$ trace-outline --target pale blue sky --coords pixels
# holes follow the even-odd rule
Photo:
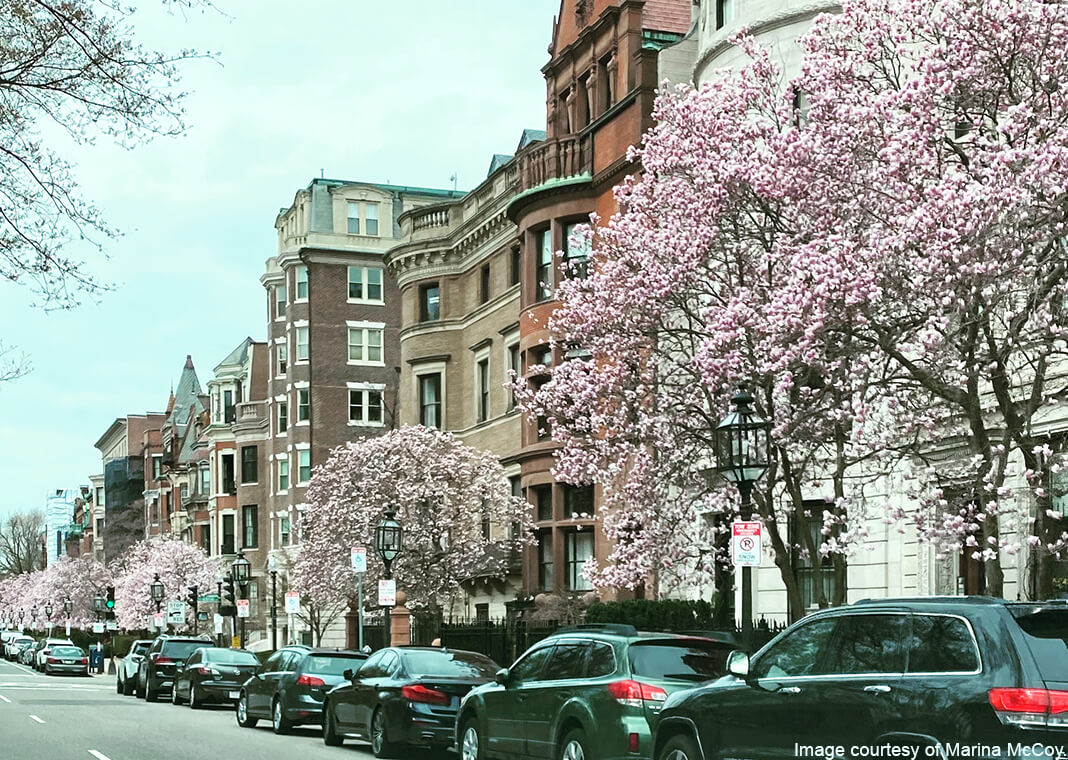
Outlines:
[[[258,279],[276,244],[273,218],[322,169],[327,177],[448,188],[453,172],[464,190],[483,179],[493,153],[512,153],[524,127],[545,128],[544,84],[541,73],[559,0],[405,0],[215,1],[227,16],[208,12],[173,18],[146,0],[137,16],[138,36],[161,49],[192,47],[220,52],[219,62],[197,61],[183,67],[190,131],[182,138],[157,141],[129,152],[106,142],[71,153],[82,189],[125,234],[91,269],[118,289],[71,312],[45,313],[29,309],[30,294],[9,284],[0,285],[0,340],[26,351],[34,369],[27,377],[0,386],[0,513],[42,507],[47,491],[82,484],[101,468],[95,441],[118,415],[162,410],[187,354],[192,354],[202,385],[211,378],[211,369],[247,336],[265,336],[265,298]]]

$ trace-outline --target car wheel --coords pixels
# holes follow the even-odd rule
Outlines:
[[[154,690],[152,687],[151,679],[149,678],[146,683],[144,693],[145,701],[150,702],[156,701],[158,697],[158,690]]]
[[[191,683],[189,698],[189,705],[191,709],[199,709],[203,706],[203,702],[196,685]]]
[[[125,696],[129,696],[134,694],[135,690],[135,683],[129,679],[123,680],[123,689],[122,694]]]
[[[461,736],[460,756],[462,760],[482,760],[483,754],[477,720],[471,717],[465,724]]]
[[[258,721],[255,717],[250,716],[248,712],[248,703],[246,694],[242,692],[239,697],[236,707],[235,714],[238,725],[245,728],[254,728]]]
[[[558,757],[561,760],[595,760],[592,748],[584,733],[581,729],[572,729],[565,737],[562,743]]]
[[[173,705],[181,705],[182,701],[178,693],[177,683],[172,684],[171,695],[171,701]]]
[[[686,734],[677,734],[669,739],[665,744],[656,760],[698,760],[700,756],[698,748],[693,738]]]
[[[379,707],[375,711],[372,717],[370,734],[372,750],[376,758],[392,758],[396,756],[398,749],[396,745],[388,740],[385,716],[383,708]]]
[[[272,703],[272,728],[276,734],[286,734],[292,729],[293,723],[285,717],[281,696],[276,696]]]
[[[123,682],[117,678],[116,681],[116,693],[121,695],[125,693],[125,688]]]
[[[337,733],[332,713],[328,703],[324,703],[323,710],[322,732],[324,744],[328,746],[342,746],[344,737]]]
[[[135,697],[143,699],[145,695],[143,685],[139,678],[135,686]]]

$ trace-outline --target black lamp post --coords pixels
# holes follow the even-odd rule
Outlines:
[[[161,611],[161,607],[165,592],[164,585],[160,580],[158,573],[155,573],[153,582],[150,585],[150,596],[156,607],[157,614]]]
[[[375,548],[384,565],[384,578],[388,580],[392,579],[392,564],[403,548],[403,538],[401,524],[395,519],[396,511],[388,506],[384,513],[384,517],[377,525],[375,529]],[[391,643],[391,616],[392,606],[387,608],[385,616],[385,642],[388,647]]]
[[[753,398],[744,384],[740,384],[731,400],[735,409],[720,422],[714,432],[714,445],[718,472],[726,479],[736,484],[741,495],[740,516],[743,521],[751,520],[753,507],[751,497],[754,485],[767,471],[770,461],[770,424],[752,409]],[[746,565],[742,570],[742,637],[747,650],[752,648],[752,568]]]
[[[247,599],[247,593],[250,575],[250,569],[251,563],[244,557],[243,550],[239,550],[237,558],[232,564],[232,571],[233,577],[239,588],[241,600]],[[241,648],[245,648],[245,618],[240,618],[240,644]]]
[[[31,609],[30,618],[32,630],[37,630],[38,616],[38,609],[35,604]]]
[[[53,610],[53,606],[51,602],[47,602],[44,610],[47,622],[50,623],[51,621]]]
[[[72,601],[69,596],[64,600],[63,607],[64,613],[66,618],[69,619],[71,615],[73,606]]]
[[[395,518],[396,512],[391,508],[387,508],[382,519],[375,528],[375,547],[384,565],[384,575],[387,580],[392,578],[392,564],[403,548],[402,528]]]
[[[269,561],[268,568],[271,579],[271,587],[272,593],[271,608],[272,649],[277,651],[277,572],[277,563],[273,556]]]

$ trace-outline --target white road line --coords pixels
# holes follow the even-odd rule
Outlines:
[[[91,749],[87,752],[99,760],[111,760],[108,757],[96,750]]]
[[[0,701],[2,701],[9,704],[11,703],[11,700],[5,696],[1,694],[0,695]]]
[[[29,717],[36,722],[40,724],[44,724],[45,722],[44,720],[37,716],[31,714]]]

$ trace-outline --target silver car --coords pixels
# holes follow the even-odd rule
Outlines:
[[[75,646],[53,645],[44,660],[43,671],[46,675],[62,673],[89,676],[89,662],[88,655],[80,648]]]
[[[141,662],[151,646],[153,640],[135,640],[126,655],[120,659],[117,670],[116,692],[125,695],[134,695],[138,687],[138,671]]]
[[[20,634],[11,638],[4,644],[4,654],[7,660],[12,661],[16,661],[20,652],[24,646],[31,645],[34,643],[33,637],[24,634]]]

